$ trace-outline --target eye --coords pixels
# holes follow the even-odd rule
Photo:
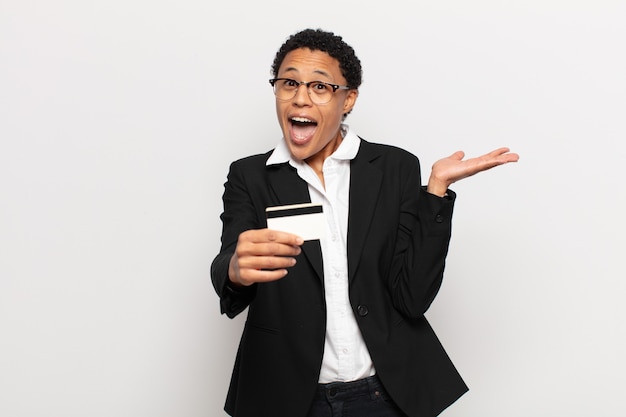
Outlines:
[[[311,85],[311,90],[317,93],[323,93],[331,89],[329,85],[322,82],[312,82]]]
[[[296,81],[291,79],[284,79],[286,80],[281,80],[283,89],[284,88],[291,89],[297,88],[299,85],[300,84]]]

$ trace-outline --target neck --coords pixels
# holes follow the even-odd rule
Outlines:
[[[340,131],[338,131],[336,137],[329,142],[321,151],[307,159],[304,161],[312,168],[319,178],[324,187],[323,165],[326,159],[335,152],[340,145],[343,140],[343,138]]]

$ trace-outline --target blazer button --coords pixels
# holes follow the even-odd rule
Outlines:
[[[438,223],[442,223],[444,219],[442,215],[438,215],[435,217],[435,221]]]
[[[357,312],[359,316],[364,317],[368,315],[369,311],[366,305],[359,305],[357,308]]]

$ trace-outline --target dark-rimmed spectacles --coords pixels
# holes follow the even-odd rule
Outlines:
[[[273,87],[274,93],[278,100],[283,101],[288,101],[293,99],[296,95],[299,87],[303,85],[307,87],[307,90],[312,102],[316,104],[326,104],[333,98],[334,94],[337,90],[350,90],[352,87],[338,85],[319,81],[312,81],[308,82],[298,81],[287,78],[275,78],[268,81]]]

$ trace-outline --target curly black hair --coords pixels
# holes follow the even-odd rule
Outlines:
[[[277,77],[280,66],[288,53],[296,49],[303,48],[307,48],[313,51],[317,50],[328,53],[332,57],[338,60],[340,69],[347,82],[348,86],[354,89],[358,89],[362,82],[362,72],[361,63],[355,53],[354,49],[343,40],[342,37],[320,29],[306,29],[290,36],[280,48],[276,55],[272,67],[273,77]]]

